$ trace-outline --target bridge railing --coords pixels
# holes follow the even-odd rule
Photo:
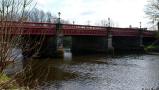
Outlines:
[[[106,30],[106,27],[94,26],[85,25],[81,25],[67,24],[63,24],[63,29],[78,29],[82,30],[80,29],[85,30]]]
[[[106,29],[107,31],[106,27],[93,26],[83,25],[79,25],[67,24],[63,24],[62,29],[63,29],[63,33],[66,35],[82,35],[97,36],[106,36],[107,34],[107,33]]]
[[[30,34],[28,33],[32,34],[37,35],[43,34],[50,35],[55,35],[56,34],[55,30],[56,28],[56,24],[48,23],[43,23],[29,22],[30,23],[26,22],[24,24],[24,31],[25,29],[24,34]]]
[[[24,22],[24,25],[28,26],[26,25],[33,26],[45,26],[52,27],[56,27],[56,24],[52,23],[48,23],[36,22]]]
[[[111,29],[112,35],[115,36],[137,36],[139,33],[139,29],[129,28],[115,28],[115,27]]]
[[[54,24],[48,23],[44,23],[28,22],[24,22],[20,23],[22,22],[11,21],[7,21],[5,22],[0,24],[0,29],[3,30],[8,31],[7,34],[21,34],[26,35],[30,34],[31,36],[31,34],[36,35],[45,34],[50,35],[54,35],[56,33],[54,29],[56,29],[56,25]],[[4,34],[6,32],[1,31],[0,34]]]
[[[56,24],[50,23],[45,23],[29,22],[25,22],[21,23],[14,21],[6,21],[5,24],[7,24],[7,28],[9,28],[9,30],[10,30],[8,34],[20,34],[29,35],[27,34],[38,35],[42,34],[51,35],[56,35]],[[95,26],[83,25],[66,24],[62,24],[62,28],[61,28],[63,31],[64,35],[84,35],[101,36],[107,36],[108,32],[108,27]],[[138,36],[140,34],[140,30],[142,29],[138,28],[119,28],[111,27],[111,28],[110,32],[111,31],[113,36]],[[153,37],[155,32],[153,31],[149,31],[145,30],[143,31],[142,32],[144,37]],[[1,30],[4,30],[5,25],[2,25],[5,23],[0,23],[0,34],[5,33]],[[5,29],[6,31],[6,28]]]
[[[144,31],[143,34],[144,37],[155,37],[156,33],[156,31]]]

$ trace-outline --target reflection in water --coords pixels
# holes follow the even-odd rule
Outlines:
[[[77,75],[73,73],[70,73],[66,71],[64,71],[56,66],[56,65],[60,65],[60,61],[59,63],[57,62],[52,62],[52,60],[47,60],[48,59],[44,60],[30,60],[27,62],[27,66],[25,67],[26,69],[25,68],[24,72],[18,74],[17,77],[17,82],[22,86],[27,86],[34,87],[38,85],[44,86],[43,85],[46,83],[53,82],[51,81],[57,80],[61,81],[62,80],[66,80],[71,79],[77,77]]]
[[[64,60],[60,59],[47,59],[35,60],[31,60],[26,63],[28,63],[24,72],[17,75],[17,82],[21,85],[33,87],[38,86],[38,88],[36,89],[43,90],[142,90],[142,88],[153,88],[157,88],[159,81],[159,56],[149,55],[134,55],[118,56],[114,58],[108,57],[105,55],[82,56],[70,58],[66,57],[68,56],[72,56],[69,51],[66,50],[65,55],[64,53],[65,58]],[[65,61],[68,60],[69,64]]]
[[[113,58],[108,58],[104,56],[88,56],[74,57],[71,62],[71,64],[67,64],[63,63],[59,64],[57,67],[64,71],[69,71],[67,72],[78,74],[78,76],[72,79],[68,80],[62,80],[54,81],[47,83],[48,84],[42,88],[48,90],[142,90],[142,88],[157,88],[159,80],[159,70],[158,72],[159,66],[159,56],[147,55],[140,55],[142,56],[134,55],[127,55],[129,56],[125,56]]]
[[[72,59],[72,53],[70,49],[64,49],[64,61],[71,61]]]
[[[12,51],[10,53],[10,57],[14,58],[16,60],[22,60],[23,59],[22,50],[18,48],[11,48],[13,49],[9,51]]]
[[[10,51],[8,55],[10,55],[7,57],[11,59],[9,60],[14,60],[14,64],[10,64],[3,72],[7,73],[8,74],[13,74],[22,70],[23,69],[23,65],[22,61],[23,59],[22,50],[18,48],[12,48],[12,49],[8,51]]]

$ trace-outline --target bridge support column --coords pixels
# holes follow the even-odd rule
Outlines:
[[[158,33],[159,31],[159,23],[158,21],[157,25]]]
[[[62,29],[62,24],[60,23],[60,19],[59,17],[59,21],[56,25],[56,53],[55,51],[57,58],[63,58],[64,54],[63,38],[64,38],[64,37]]]
[[[143,35],[140,35],[140,42],[139,40],[140,44],[140,48],[141,47],[145,46],[143,44]]]
[[[139,45],[140,47],[144,47],[143,42],[143,29],[140,29],[139,32]]]
[[[109,27],[107,28],[108,32],[107,38],[108,50],[108,54],[114,54],[114,48],[112,44],[113,40],[112,38],[111,27]]]

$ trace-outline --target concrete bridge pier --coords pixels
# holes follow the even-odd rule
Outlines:
[[[58,58],[63,58],[64,56],[64,45],[63,47],[64,43],[63,45],[64,41],[63,43],[64,39],[64,36],[62,28],[62,24],[60,23],[60,19],[59,17],[59,21],[56,25],[56,49],[55,54],[57,55],[54,55]]]
[[[56,35],[54,36],[45,36],[45,39],[40,49],[38,54],[40,54],[38,56],[42,58],[49,58],[47,57],[54,58],[63,58],[64,53],[64,49],[63,42],[64,37],[61,27],[62,29],[62,24],[58,23],[56,25]]]
[[[139,40],[138,38],[139,46],[139,50],[142,52],[144,52],[144,43],[143,40],[144,40],[143,31],[145,30],[140,28],[139,31]]]
[[[144,47],[143,40],[143,29],[139,29],[139,45],[142,49]]]
[[[114,52],[113,41],[113,39],[111,31],[111,27],[109,27],[107,28],[108,32],[107,39],[107,44],[108,48],[107,46],[108,49],[107,50],[108,54],[112,54],[113,56]]]

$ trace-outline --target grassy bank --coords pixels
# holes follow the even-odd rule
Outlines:
[[[157,45],[148,45],[150,46],[145,46],[144,48],[146,52],[158,51],[159,50],[159,46]]]
[[[24,88],[18,87],[20,86],[16,83],[17,82],[5,74],[4,73],[0,73],[0,90],[4,89],[4,90],[8,89],[6,90],[10,89],[8,90],[19,89],[17,90],[21,89],[19,90],[24,90]]]

